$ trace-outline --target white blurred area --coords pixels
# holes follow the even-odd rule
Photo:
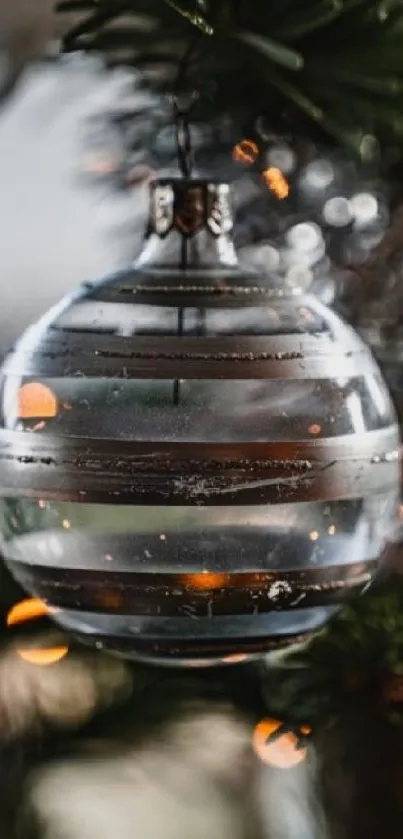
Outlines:
[[[326,839],[327,834],[310,790],[316,774],[314,755],[294,768],[280,769],[258,763],[251,747],[251,727],[228,706],[213,708],[201,705],[191,710],[185,707],[182,718],[172,721],[139,742],[127,736],[125,742],[104,742],[101,747],[88,744],[82,755],[74,760],[52,765],[36,775],[31,782],[27,816],[31,824],[41,826],[47,839],[133,839],[197,839]]]
[[[125,258],[118,238],[107,228],[114,218],[130,213],[133,218],[134,239],[142,227],[134,220],[145,211],[145,195],[136,189],[136,199],[127,197],[118,200],[109,193],[83,183],[79,176],[83,121],[89,114],[109,108],[129,80],[122,70],[106,75],[94,60],[74,57],[57,65],[38,66],[27,73],[0,113],[0,358],[25,328],[66,292],[72,290],[80,283],[104,274],[121,265]],[[128,209],[128,200],[134,205]]]

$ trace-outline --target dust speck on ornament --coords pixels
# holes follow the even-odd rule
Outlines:
[[[259,154],[259,149],[256,143],[253,140],[245,139],[242,140],[234,146],[232,154],[234,161],[249,165],[253,164],[256,160]]]
[[[71,528],[71,524],[70,520],[66,519],[65,518],[62,522],[62,525],[64,529],[69,529]]]
[[[273,736],[278,732],[282,725],[280,721],[272,719],[263,719],[255,727],[252,738],[252,744],[256,754],[262,762],[275,768],[286,769],[292,768],[303,762],[306,758],[307,754],[307,748],[299,746],[298,740],[295,734],[287,731],[274,738]]]
[[[275,582],[270,585],[267,595],[268,599],[275,601],[279,599],[283,596],[292,592],[290,584],[285,580],[281,580]]]
[[[330,525],[327,530],[328,534],[332,536],[335,535],[336,531],[336,526],[334,525]]]
[[[166,541],[167,539],[166,535],[164,534],[160,534],[159,539],[160,537],[160,541]]]

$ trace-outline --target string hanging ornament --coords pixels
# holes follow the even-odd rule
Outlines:
[[[229,184],[191,176],[191,144],[187,116],[176,97],[174,103],[180,177],[157,179],[150,184],[150,209],[143,250],[134,266],[99,281],[84,284],[27,331],[4,363],[1,384],[0,472],[2,532],[6,561],[20,585],[47,605],[54,620],[86,642],[131,657],[191,666],[242,661],[306,639],[330,618],[348,594],[362,591],[373,577],[396,521],[399,471],[399,438],[391,400],[372,356],[356,334],[305,289],[240,267],[234,247]]]

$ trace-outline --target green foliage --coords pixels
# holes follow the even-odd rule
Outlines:
[[[60,11],[82,12],[88,16],[66,37],[65,50],[82,49],[104,52],[112,63],[122,63],[142,68],[155,88],[162,91],[169,91],[176,75],[178,60],[196,35],[197,44],[187,70],[187,85],[201,87],[202,99],[196,118],[210,119],[218,114],[229,113],[243,130],[251,130],[259,114],[267,116],[274,130],[288,132],[296,125],[302,130],[305,120],[308,134],[316,129],[361,151],[365,134],[376,132],[390,141],[403,135],[401,107],[403,88],[403,0],[247,0],[113,0],[63,0],[58,5]]]
[[[304,648],[285,655],[281,665],[268,672],[266,682],[266,694],[269,707],[284,718],[300,724],[309,723],[313,725],[320,720],[327,720],[352,701],[381,704],[386,702],[385,710],[396,722],[402,719],[400,707],[388,706],[385,696],[385,687],[392,676],[403,677],[403,579],[397,575],[377,587],[369,593],[348,604],[330,623],[324,631],[317,636]]]

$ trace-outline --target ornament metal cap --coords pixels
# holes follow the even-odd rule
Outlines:
[[[153,180],[150,185],[150,206],[148,222],[143,250],[136,264],[140,266],[176,267],[180,270],[212,269],[237,266],[237,258],[231,234],[233,229],[233,219],[230,201],[230,188],[227,183],[193,179],[174,178]]]

